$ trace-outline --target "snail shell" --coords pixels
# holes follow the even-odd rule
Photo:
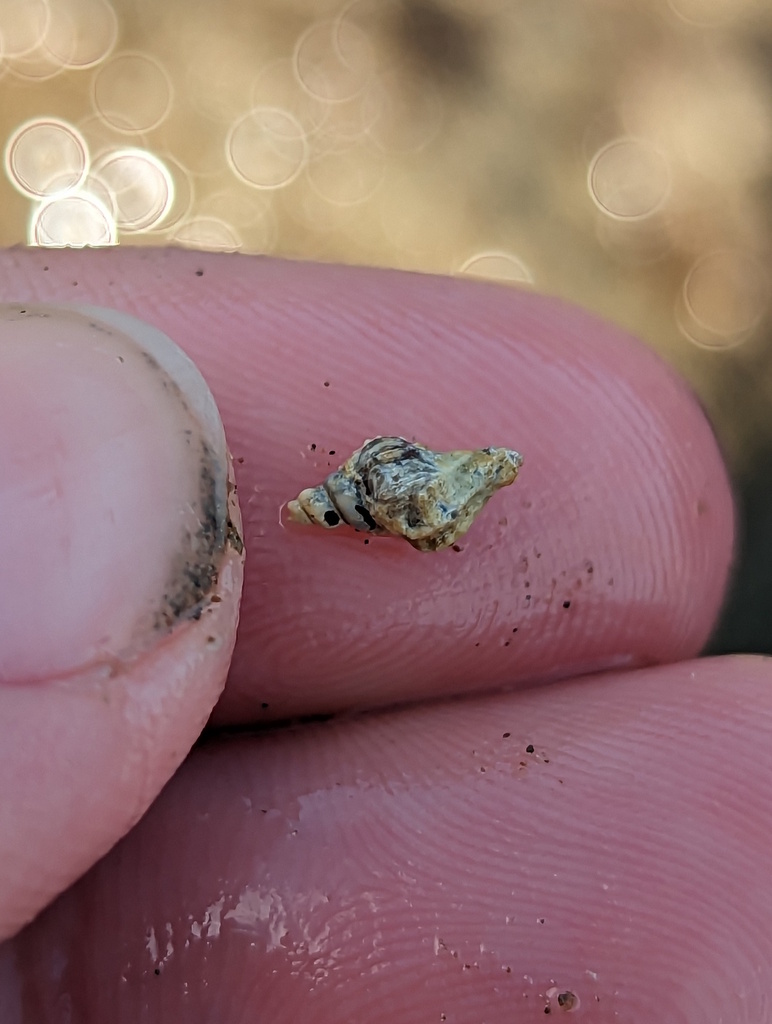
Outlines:
[[[367,441],[320,485],[303,490],[286,508],[291,521],[332,529],[343,523],[374,535],[391,535],[403,537],[420,551],[440,550],[453,544],[468,530],[478,513],[497,490],[514,482],[523,463],[522,456],[514,450],[495,447],[466,451],[437,452],[401,437],[377,437]]]

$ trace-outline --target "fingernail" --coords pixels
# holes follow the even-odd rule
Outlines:
[[[0,304],[0,680],[18,682],[60,677],[95,664],[115,665],[134,658],[183,623],[198,619],[216,592],[222,562],[240,548],[238,513],[233,494],[224,432],[213,397],[196,367],[168,337],[144,322],[117,311],[87,307],[49,307]]]

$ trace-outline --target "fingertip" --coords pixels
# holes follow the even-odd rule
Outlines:
[[[654,354],[626,333],[574,307],[533,293],[481,283],[391,272],[191,253],[121,252],[45,254],[50,271],[42,275],[36,254],[6,254],[7,280],[62,298],[77,279],[93,301],[112,301],[148,317],[187,346],[223,405],[245,505],[245,528],[250,551],[240,637],[217,721],[234,722],[361,707],[479,689],[519,686],[581,672],[677,660],[693,655],[705,644],[720,608],[732,559],[734,515],[727,475],[710,426],[687,386]],[[381,434],[401,435],[441,449],[505,445],[522,452],[525,464],[515,485],[493,498],[458,549],[424,556],[391,541],[282,528],[281,508],[304,488],[318,484],[366,439]]]
[[[15,975],[33,1005],[48,1009],[72,1000],[84,1019],[102,1020],[119,998],[127,1017],[161,1021],[194,1003],[204,1020],[260,1015],[273,1022],[481,1020],[502,1024],[575,1008],[593,1019],[648,1021],[760,1020],[772,980],[772,942],[769,937],[772,806],[767,790],[772,763],[772,669],[769,659],[706,659],[631,673],[588,678],[522,693],[449,702],[213,741],[197,750],[133,834],[15,942]]]
[[[103,854],[141,815],[195,741],[225,681],[235,636],[242,577],[238,510],[222,426],[207,387],[182,352],[147,324],[106,311],[11,305],[0,312],[0,519],[24,525],[21,535],[8,528],[0,538],[4,584],[0,600],[0,733],[0,789],[6,796],[0,808],[0,934],[10,934]]]

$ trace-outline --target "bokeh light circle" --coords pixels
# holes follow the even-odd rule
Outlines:
[[[49,247],[99,247],[113,245],[117,239],[115,224],[110,211],[97,197],[85,192],[75,192],[43,201],[34,211],[30,221],[29,245]]]
[[[651,216],[662,208],[671,193],[671,177],[669,165],[664,155],[655,146],[644,140],[632,137],[623,137],[610,142],[599,150],[591,160],[588,175],[588,186],[591,197],[599,209],[608,216],[626,220],[641,219]]]
[[[768,277],[760,261],[750,252],[719,250],[704,255],[694,262],[684,279],[678,320],[682,330],[690,340],[701,347],[716,348],[728,348],[745,341],[758,325],[768,308],[770,295]]]
[[[7,58],[21,57],[35,50],[42,42],[46,34],[51,14],[49,3],[44,0],[0,0],[0,34],[3,44],[3,56]]]
[[[305,129],[294,116],[285,110],[274,107],[255,107],[232,126],[226,141],[226,152],[231,168],[242,181],[257,189],[275,189],[284,187],[292,182],[302,170],[307,158],[307,142]]]
[[[105,0],[55,0],[51,5],[51,15],[44,41],[45,49],[64,67],[75,69],[85,69],[96,65],[107,58],[114,47],[118,34],[118,18],[112,5]]]
[[[373,49],[367,34],[351,22],[336,20],[313,22],[298,39],[294,53],[294,67],[298,82],[312,96],[329,103],[342,102],[352,98],[364,89],[373,75],[375,60]]]
[[[232,252],[242,248],[242,240],[234,227],[225,221],[215,217],[200,216],[185,220],[175,231],[169,240],[175,244],[204,251],[213,251]]]
[[[9,137],[5,151],[5,168],[8,179],[15,188],[23,194],[38,199],[55,195],[78,187],[86,176],[89,161],[87,145],[82,135],[74,126],[63,120],[48,118],[41,118],[28,121],[18,127]]]
[[[516,284],[533,284],[534,278],[528,267],[517,257],[512,254],[502,251],[489,251],[476,254],[465,261],[459,269],[459,273],[484,279]]]
[[[134,148],[122,148],[106,153],[94,163],[93,173],[110,193],[117,226],[122,231],[146,231],[158,227],[169,213],[174,197],[174,184],[170,173],[162,161],[153,154],[145,150]]]
[[[162,123],[168,115],[172,101],[172,86],[169,74],[159,62],[145,53],[125,52],[111,56],[99,69],[93,82],[93,102],[95,111],[105,122],[118,131],[130,133],[152,130]]]

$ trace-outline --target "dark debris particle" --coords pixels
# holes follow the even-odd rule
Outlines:
[[[513,627],[512,632],[514,634],[516,634],[518,631],[518,627]]]
[[[566,609],[570,608],[571,604],[571,600],[567,600],[563,602],[563,608]]]
[[[45,265],[42,269],[47,272],[48,270],[49,272],[49,266],[47,265]]]
[[[537,923],[541,925],[543,925],[545,922],[545,918],[543,917],[537,919]]]
[[[476,642],[474,646],[476,647],[480,647],[480,642]]]
[[[453,544],[452,546],[452,550],[458,553],[460,553],[463,549],[457,544]]]
[[[204,270],[202,269],[197,269],[195,272],[195,276],[200,277],[204,276]]]
[[[355,504],[354,509],[360,516],[369,529],[373,530],[377,528],[377,523],[369,511],[363,505]]]
[[[365,538],[363,542],[365,546],[366,545],[369,545],[370,541],[369,542],[369,538]]]
[[[510,641],[508,640],[504,642],[504,646],[507,647],[511,646],[510,645]]]
[[[235,550],[238,555],[242,554],[244,549],[243,539],[233,523],[229,517],[226,529],[226,543]]]
[[[577,1005],[577,996],[572,992],[568,990],[558,994],[557,999],[558,1006],[563,1010],[570,1011]]]
[[[505,732],[502,734],[502,738],[506,738],[504,739],[510,738],[511,734],[510,732]]]
[[[336,453],[336,451],[334,450],[330,450],[329,453],[329,455],[334,456]]]
[[[318,446],[314,443],[310,443],[309,447],[311,451],[315,451],[317,447]]]
[[[244,457],[238,457],[235,461],[239,464],[243,464],[245,460]]]
[[[324,387],[329,387],[330,385],[330,381],[323,381]]]
[[[533,745],[534,744],[528,744],[526,748],[526,752],[530,754],[534,753],[535,749]]]
[[[261,708],[263,709],[267,709],[269,706],[270,705],[266,702],[261,702]]]

